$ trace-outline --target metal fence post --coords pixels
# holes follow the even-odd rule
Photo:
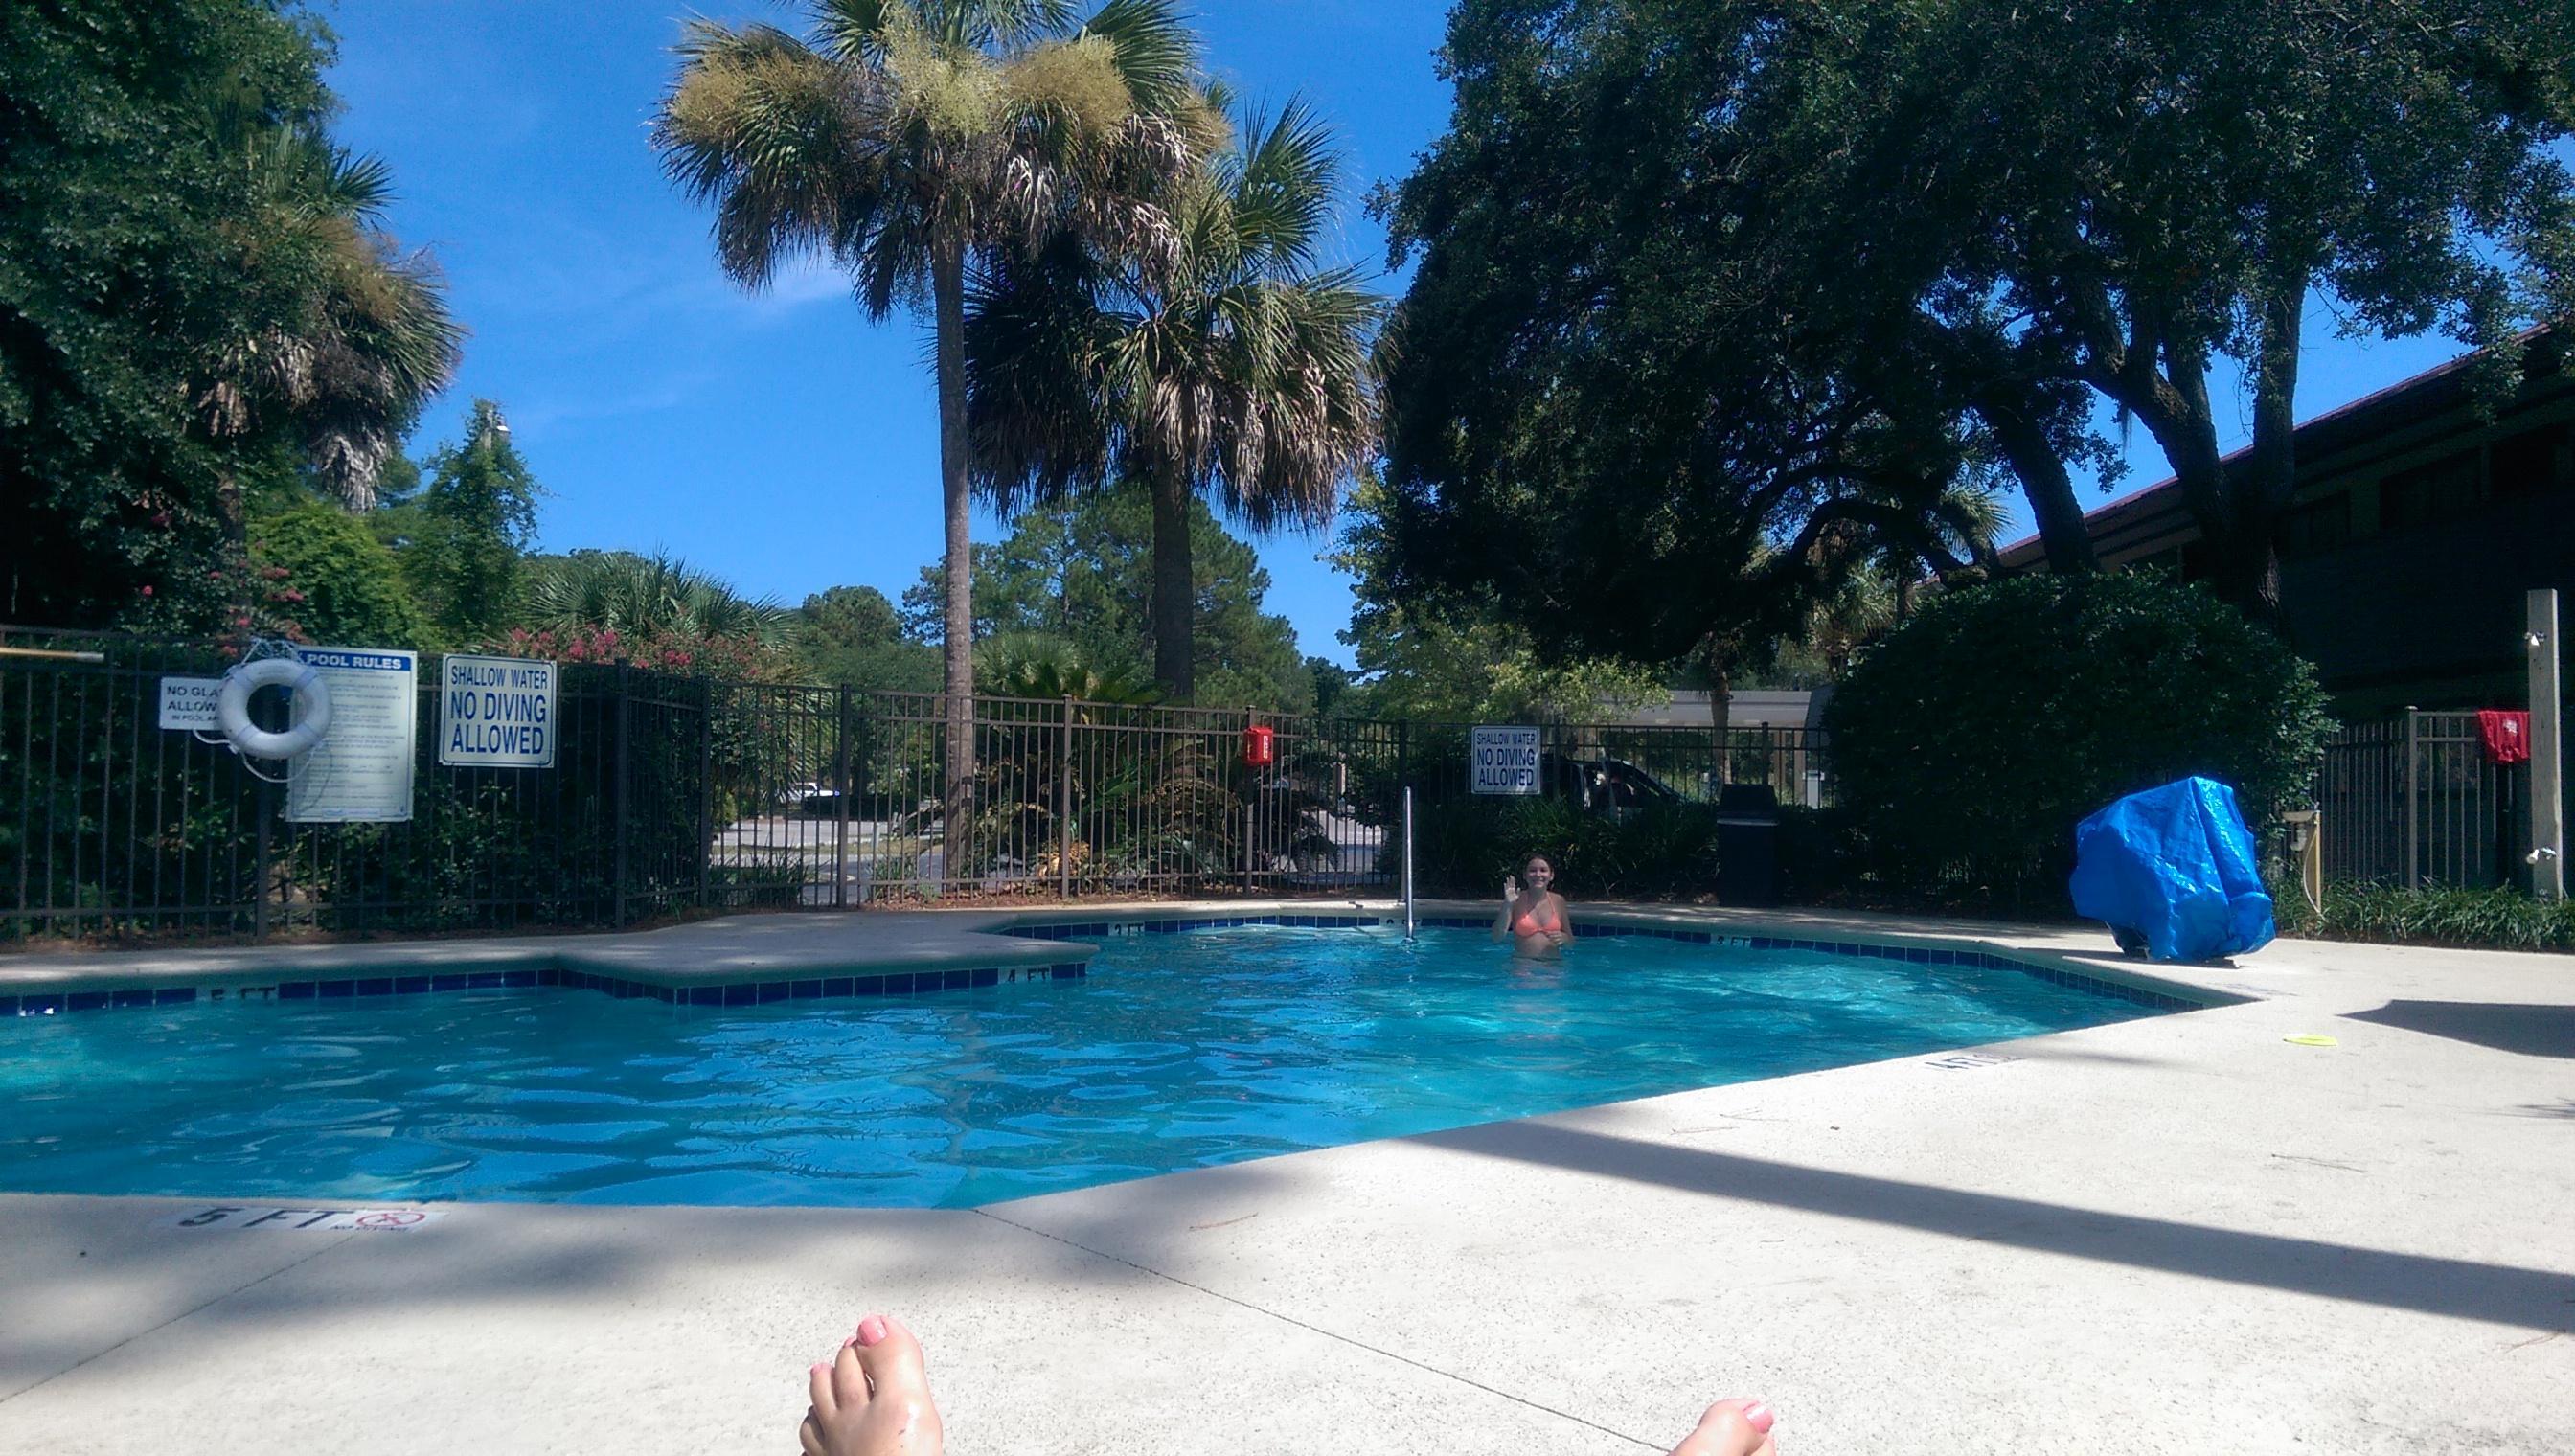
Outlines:
[[[2531,840],[2529,855],[2533,893],[2543,899],[2553,900],[2565,897],[2565,791],[2563,773],[2563,695],[2558,594],[2552,588],[2528,591],[2526,645],[2530,654],[2529,670]]]
[[[1405,934],[1408,941],[1416,938],[1417,931],[1415,901],[1413,792],[1410,785],[1403,787],[1401,815],[1403,846],[1400,874],[1400,885],[1404,911]]]
[[[1067,694],[1063,701],[1059,763],[1059,899],[1070,900],[1072,892],[1071,859],[1073,848],[1072,770],[1076,699]]]
[[[254,794],[258,819],[256,829],[254,900],[254,934],[256,938],[265,938],[269,931],[269,897],[272,874],[272,824],[274,817],[274,786],[263,779]]]
[[[862,826],[866,823],[866,808],[872,797],[870,740],[872,731],[867,721],[868,701],[863,695],[853,695],[853,705],[857,718],[853,730],[854,746],[852,797]],[[882,836],[871,836],[863,827],[861,834],[863,843],[861,864],[862,878],[860,900],[863,907],[868,901],[871,881],[865,878],[875,858],[875,850],[882,848]]]
[[[612,771],[613,861],[612,923],[621,925],[627,922],[629,855],[628,817],[631,720],[632,716],[631,667],[621,663],[617,669],[617,691]]]
[[[833,904],[838,908],[846,908],[848,873],[847,853],[850,821],[850,726],[851,690],[845,685],[836,689],[834,799],[836,807],[834,858],[835,876]]]
[[[2418,713],[2413,705],[2406,707],[2404,760],[2402,778],[2404,801],[2402,819],[2404,838],[2402,849],[2403,883],[2407,889],[2419,888],[2419,782]]]
[[[698,844],[699,848],[698,903],[703,908],[709,903],[712,889],[712,870],[715,857],[714,828],[714,788],[712,768],[712,722],[716,707],[716,686],[713,679],[702,680],[702,703],[698,777],[699,823]]]

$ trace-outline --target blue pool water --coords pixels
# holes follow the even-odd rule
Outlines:
[[[226,1002],[0,1021],[0,1190],[382,1201],[461,1198],[626,1203],[964,1206],[1169,1171],[2128,1019],[2145,1007],[2014,971],[1621,938],[1582,941],[1551,967],[1518,966],[1476,931],[1427,930],[1410,946],[1389,930],[1247,927],[1111,939],[1086,977],[887,999],[690,1009],[563,988],[383,997],[360,1002]]]

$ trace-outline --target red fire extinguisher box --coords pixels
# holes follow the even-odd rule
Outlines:
[[[1245,729],[1243,747],[1243,760],[1248,767],[1268,767],[1275,761],[1275,730],[1270,727],[1256,726]]]

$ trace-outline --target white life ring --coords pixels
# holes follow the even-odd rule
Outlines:
[[[269,658],[241,664],[226,673],[215,710],[223,736],[237,751],[250,756],[285,760],[306,753],[318,743],[330,726],[333,711],[328,690],[315,667],[293,659]],[[292,693],[291,724],[283,732],[259,728],[249,721],[249,701],[255,690],[271,686],[287,687]]]

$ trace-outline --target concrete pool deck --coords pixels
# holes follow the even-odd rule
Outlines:
[[[2560,1451],[2575,1449],[2575,958],[2282,941],[2230,968],[2155,968],[2158,976],[2254,1000],[1984,1047],[1990,1055],[1912,1057],[955,1211],[448,1205],[441,1220],[400,1234],[163,1226],[202,1201],[0,1195],[0,1451],[792,1451],[806,1367],[872,1308],[902,1313],[925,1337],[955,1453],[1658,1452],[1717,1395],[1769,1398],[1787,1452]],[[1702,911],[1695,925],[1796,925],[1856,937],[1954,934],[2017,950],[2114,959],[2098,933],[1857,916]],[[866,935],[895,916],[834,921]]]

